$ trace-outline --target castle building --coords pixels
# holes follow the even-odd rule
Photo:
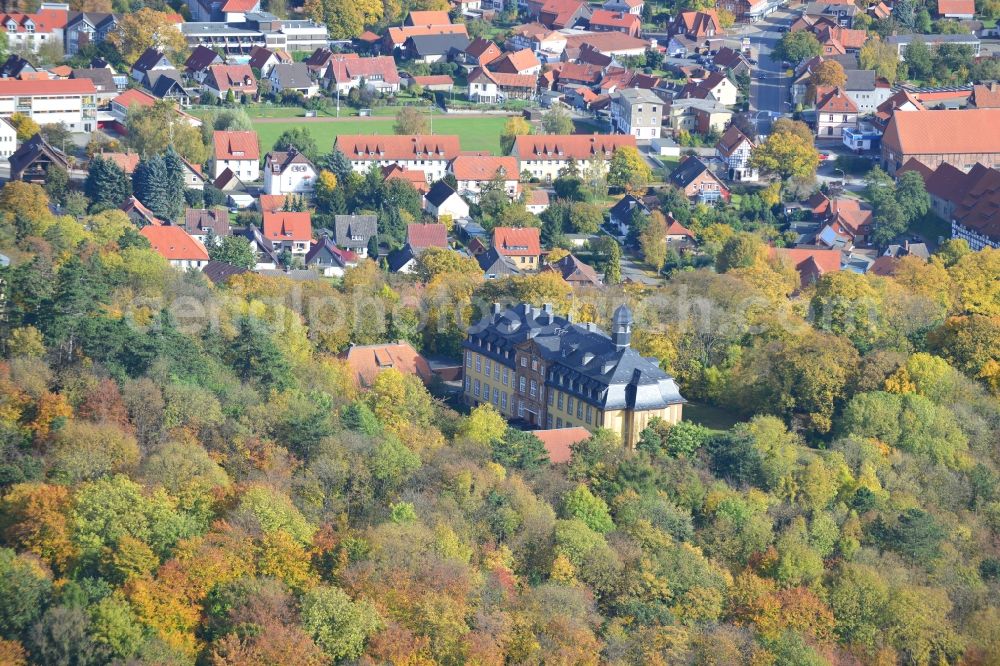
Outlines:
[[[671,424],[681,421],[684,400],[673,378],[660,369],[655,360],[644,357],[630,347],[633,317],[629,308],[623,304],[614,313],[610,336],[591,323],[580,324],[554,314],[551,304],[538,308],[524,303],[504,310],[496,304],[482,321],[470,328],[464,346],[464,397],[471,406],[489,402],[509,420],[523,421],[529,427],[558,428],[581,426],[591,431],[604,428],[617,432],[626,447],[634,448],[642,431],[655,416]]]

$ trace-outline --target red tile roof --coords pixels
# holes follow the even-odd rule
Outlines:
[[[336,138],[336,146],[350,160],[372,160],[403,161],[427,159],[437,159],[452,160],[460,154],[460,141],[458,135],[341,135]]]
[[[24,80],[14,79],[0,79],[0,97],[20,96],[49,95],[50,96],[95,94],[97,92],[92,80],[84,78],[74,79]]]
[[[412,26],[427,25],[451,25],[451,20],[448,11],[411,11],[408,16],[407,20],[407,24]]]
[[[591,26],[604,26],[614,28],[623,28],[637,33],[641,24],[641,19],[638,15],[619,12],[614,12],[602,9],[594,10],[589,22]]]
[[[449,75],[427,75],[425,76],[416,76],[412,77],[412,80],[419,85],[423,86],[444,85],[454,85],[454,80]]]
[[[334,58],[330,63],[330,67],[327,76],[338,82],[348,82],[355,78],[369,78],[375,76],[388,84],[398,84],[400,79],[394,58],[390,56],[378,56],[365,58]]]
[[[565,428],[531,431],[542,442],[552,464],[559,464],[569,462],[572,456],[572,446],[591,437],[591,433],[583,427],[576,426]]]
[[[406,181],[411,183],[418,192],[425,194],[429,191],[429,187],[425,172],[420,170],[408,170],[394,164],[384,167],[382,171],[385,180],[397,179]]]
[[[140,155],[136,153],[105,153],[97,156],[114,163],[127,174],[132,174],[140,160]]]
[[[667,216],[670,221],[666,231],[666,236],[685,236],[693,239],[695,238],[694,234],[675,219],[674,219],[672,214]]]
[[[304,241],[308,242],[312,240],[311,218],[309,212],[288,212],[284,211],[272,212],[265,212],[263,214],[263,237],[271,241]]]
[[[491,72],[480,67],[476,67],[467,77],[468,82],[475,82],[482,78],[485,78],[497,85],[506,88],[513,88],[532,89],[536,88],[538,84],[538,80],[535,75],[523,74],[513,74],[498,72]]]
[[[996,242],[1000,242],[1000,170],[990,169],[986,171],[968,191],[956,208],[953,217],[956,222],[985,236]]]
[[[841,251],[837,249],[785,248],[770,248],[770,255],[780,261],[789,262],[800,274],[803,284],[815,279],[824,274],[839,271],[841,267]]]
[[[394,344],[382,344],[351,347],[345,354],[346,361],[351,370],[355,382],[360,386],[371,386],[377,374],[384,370],[392,368],[404,374],[415,375],[426,383],[431,380],[432,374],[430,367],[426,360],[406,341]]]
[[[243,65],[211,65],[208,69],[208,75],[205,80],[206,84],[221,92],[227,92],[231,89],[240,91],[257,92],[257,82],[249,65],[244,63]]]
[[[972,100],[973,104],[978,108],[1000,108],[1000,85],[996,82],[989,82],[991,83],[975,85],[973,89]]]
[[[447,248],[447,230],[444,224],[423,224],[416,223],[407,225],[407,243],[414,249],[422,249],[432,247],[443,248]]]
[[[816,91],[817,98],[816,109],[823,112],[830,113],[858,113],[858,108],[854,101],[838,87],[834,88],[826,86],[819,86]]]
[[[34,13],[5,13],[0,16],[0,21],[6,30],[6,24],[12,20],[16,25],[15,31],[19,33],[29,32],[27,26],[29,22],[34,25],[33,33],[49,33],[66,27],[68,20],[68,14],[66,10],[44,9]]]
[[[491,63],[491,71],[498,73],[522,74],[536,68],[540,68],[540,62],[531,49],[523,49],[519,51],[508,53]]]
[[[744,142],[748,143],[752,150],[755,146],[754,142],[742,131],[735,125],[730,125],[723,134],[716,145],[717,150],[725,156],[730,157],[735,150],[741,146]]]
[[[884,133],[883,143],[896,152],[903,155],[981,153],[1000,153],[1000,109],[969,109],[918,111],[894,113]]]
[[[258,3],[258,0],[226,0],[222,6],[221,11],[226,12],[251,12]]]
[[[478,38],[471,42],[466,49],[465,53],[475,59],[479,65],[486,65],[500,57],[502,53],[497,45],[492,41],[482,38]]]
[[[947,15],[975,15],[975,0],[938,0],[937,7],[938,14],[942,16]]]
[[[214,153],[216,160],[260,160],[260,154],[257,133],[253,131],[215,131],[213,135]]]
[[[496,227],[494,231],[493,246],[499,254],[506,256],[537,256],[541,254],[540,235],[540,229],[533,227],[520,228]]]
[[[207,261],[209,256],[205,246],[185,232],[181,227],[172,225],[164,225],[160,226],[148,225],[140,229],[140,233],[148,240],[153,250],[168,260],[194,260]]]
[[[501,169],[506,179],[511,180],[518,180],[519,176],[518,164],[516,157],[468,156],[458,156],[451,164],[450,168],[457,181],[491,181]]]
[[[284,206],[287,196],[288,195],[275,195],[261,194],[259,197],[259,210],[262,212],[271,212],[280,211]]]
[[[514,154],[521,159],[552,159],[567,160],[572,158],[578,161],[588,160],[596,156],[610,157],[617,148],[624,146],[637,147],[636,140],[633,135],[523,135],[515,138]]]
[[[454,25],[421,25],[397,27],[392,27],[388,28],[388,39],[391,45],[396,46],[402,45],[409,37],[416,36],[441,35],[446,34],[457,34],[468,35],[465,24],[456,24]]]
[[[681,27],[685,34],[692,37],[699,38],[714,30],[717,33],[722,31],[721,24],[718,18],[716,10],[712,9],[700,11],[690,11],[682,12],[679,16]]]
[[[110,101],[113,103],[118,104],[126,108],[133,106],[149,107],[154,105],[157,100],[153,96],[138,89],[128,89]]]

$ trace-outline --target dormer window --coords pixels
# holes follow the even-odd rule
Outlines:
[[[244,156],[244,151],[233,151],[232,154],[235,157],[240,157]]]
[[[17,26],[15,22],[13,21],[8,21],[6,25],[7,29],[7,31],[12,33],[17,31],[16,30]]]

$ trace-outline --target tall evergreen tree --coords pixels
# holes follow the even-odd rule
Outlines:
[[[184,176],[185,168],[182,160],[173,147],[169,146],[166,151],[163,158],[166,176],[165,189],[167,193],[167,199],[169,206],[169,219],[177,219],[183,214],[186,207]]]
[[[84,185],[84,192],[95,206],[108,207],[115,207],[121,204],[131,193],[131,186],[128,176],[116,163],[98,156],[91,160],[87,178]]]
[[[166,219],[171,219],[172,206],[169,200],[170,193],[166,166],[162,157],[156,156],[139,161],[133,175],[133,186],[136,197],[157,216]]]

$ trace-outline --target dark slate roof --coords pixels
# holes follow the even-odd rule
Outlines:
[[[27,72],[33,72],[37,71],[35,67],[24,58],[16,54],[11,54],[0,68],[0,77],[5,78],[15,78],[21,74]]]
[[[457,192],[443,180],[435,183],[425,197],[426,201],[436,207],[440,206],[450,197]]]
[[[35,135],[25,142],[8,158],[11,172],[11,177],[15,178],[31,164],[43,156],[48,158],[52,163],[68,169],[68,162],[64,153],[46,142],[40,133]]]
[[[373,215],[336,215],[334,219],[333,240],[338,246],[350,249],[359,249],[366,248],[371,237],[378,233],[377,217]],[[362,240],[352,240],[352,236],[359,236]]]
[[[82,69],[74,69],[70,75],[70,79],[88,79],[92,81],[98,92],[117,92],[117,87],[114,80],[112,71],[106,68],[86,68]]]
[[[215,235],[221,237],[229,235],[230,229],[228,210],[220,207],[212,209],[195,209],[191,208],[186,210],[184,226],[186,233],[198,235],[206,233],[210,228]]]
[[[271,242],[265,238],[258,227],[254,226],[248,226],[244,228],[235,230],[233,235],[245,238],[256,246],[257,250],[271,263],[277,263],[277,256],[274,252]]]
[[[876,76],[874,70],[865,70],[851,69],[845,71],[846,77],[846,82],[842,89],[852,91],[870,91],[875,89]]]
[[[168,95],[175,94],[187,95],[183,86],[179,72],[173,69],[164,69],[162,70],[155,70],[149,74],[151,78],[150,91],[154,96],[162,99]]]
[[[387,263],[388,267],[391,272],[397,272],[416,257],[411,247],[408,244],[403,247],[388,254],[387,259]]]
[[[519,274],[517,267],[506,257],[500,254],[494,247],[480,254],[476,258],[485,275],[500,278]]]
[[[138,71],[145,72],[150,70],[156,66],[161,60],[165,58],[164,54],[156,49],[151,47],[146,50],[137,60],[133,66],[133,69]]]
[[[407,39],[407,48],[420,56],[449,54],[452,50],[463,51],[469,46],[470,42],[467,36],[462,34],[442,34],[440,35],[420,35],[412,36]]]
[[[220,261],[210,260],[202,269],[202,273],[210,280],[216,284],[224,282],[230,277],[248,272],[246,268],[234,266]]]
[[[470,328],[464,347],[495,359],[506,365],[513,365],[514,347],[530,339],[536,344],[548,367],[545,385],[574,395],[585,402],[601,409],[658,409],[685,402],[673,378],[662,370],[654,359],[645,358],[629,346],[633,316],[626,306],[619,307],[613,318],[614,335],[609,336],[593,324],[577,324],[554,314],[550,306],[538,307],[522,304],[501,311],[498,305],[481,321]]]
[[[650,210],[643,202],[631,194],[628,194],[616,203],[609,211],[611,219],[616,220],[630,220],[636,208],[641,209],[644,213],[649,214]]]
[[[709,170],[706,164],[697,157],[691,156],[686,159],[671,173],[670,178],[671,183],[682,188],[686,187],[705,171]]]
[[[78,23],[86,22],[96,29],[99,29],[110,23],[116,22],[120,18],[116,15],[111,13],[99,12],[91,12],[69,11],[66,27],[68,29]]]
[[[269,77],[277,79],[277,85],[283,89],[295,89],[308,88],[313,85],[308,68],[304,62],[289,64],[276,64]]]
[[[315,262],[318,256],[324,253],[328,254],[335,259],[338,264],[342,267],[346,267],[347,263],[347,259],[345,256],[345,251],[337,247],[333,240],[325,236],[311,247],[305,258],[305,263],[308,267]],[[350,254],[351,258],[355,255]]]
[[[223,62],[221,57],[214,51],[202,45],[197,45],[185,62],[185,67],[188,72],[196,72],[204,69],[213,64],[220,64]]]

